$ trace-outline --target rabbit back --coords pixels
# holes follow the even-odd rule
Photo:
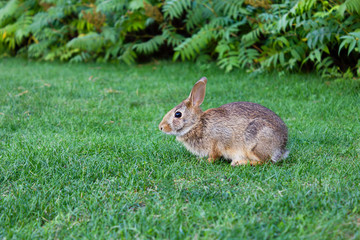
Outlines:
[[[222,106],[218,108],[209,109],[203,113],[197,126],[185,136],[179,138],[190,151],[200,156],[205,156],[205,155],[217,157],[221,156],[228,159],[233,160],[233,163],[250,160],[257,164],[262,163],[270,159],[275,162],[285,157],[288,152],[285,148],[287,143],[288,133],[285,123],[274,112],[259,104],[248,102],[233,102]]]

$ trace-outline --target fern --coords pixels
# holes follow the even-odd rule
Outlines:
[[[144,8],[143,0],[133,0],[129,3],[128,7],[131,11],[135,11],[138,10],[142,8]]]
[[[346,45],[348,49],[348,55],[354,50],[360,53],[360,32],[352,32],[345,36],[342,36],[341,39],[343,39],[339,47],[338,53],[339,52],[343,49]]]
[[[226,41],[225,40],[221,40],[216,47],[214,51],[218,53],[218,60],[219,60],[225,57],[230,51],[235,49],[235,48],[234,44],[230,44]]]
[[[222,58],[218,60],[217,64],[220,68],[225,69],[226,72],[228,72],[232,70],[234,68],[238,68],[240,65],[238,57],[238,52],[236,51],[231,51],[224,56],[222,56]]]
[[[217,12],[221,12],[223,16],[228,16],[234,19],[239,19],[237,18],[242,17],[249,14],[249,12],[243,5],[244,1],[242,0],[224,0],[222,1],[216,1],[215,3],[214,10]]]
[[[239,64],[241,68],[247,68],[245,67],[253,66],[256,62],[260,55],[260,54],[257,50],[252,48],[247,48],[243,47],[239,49],[238,54],[238,58]]]
[[[235,22],[231,18],[227,16],[221,16],[223,17],[218,17],[214,18],[210,21],[208,25],[209,27],[218,29],[229,25]]]
[[[120,12],[124,13],[127,5],[127,1],[125,0],[107,0],[105,1],[101,0],[97,0],[96,2],[97,10],[103,13],[107,13]]]
[[[29,46],[28,51],[29,58],[30,57],[35,58],[39,58],[44,56],[48,51],[49,53],[49,46],[54,42],[50,40],[46,40],[44,41],[40,41],[42,42],[35,43]]]
[[[115,44],[119,38],[120,37],[118,33],[115,28],[111,27],[104,27],[102,28],[102,32],[101,34],[104,38],[105,41],[109,41],[111,44]]]
[[[175,18],[179,18],[184,11],[190,8],[191,4],[191,0],[166,0],[163,6],[164,16],[166,18],[174,19]]]
[[[201,49],[205,47],[211,39],[213,39],[215,35],[215,31],[216,29],[210,27],[210,25],[205,25],[199,32],[195,34],[190,38],[188,38],[178,46],[173,50],[175,50],[174,59],[175,60],[180,56],[183,61],[186,59],[194,59],[197,53],[199,53]]]
[[[311,10],[316,4],[317,0],[299,0],[295,5],[290,11],[290,13],[295,14],[303,14],[303,13]]]
[[[330,57],[325,57],[320,61],[316,61],[315,63],[315,67],[317,71],[323,78],[332,78],[335,74],[335,76],[339,77],[339,71],[334,67],[332,67],[334,63],[332,58]]]
[[[16,19],[19,15],[19,11],[18,13],[20,2],[17,0],[10,0],[4,7],[0,9],[0,27],[3,27],[10,22],[11,22],[12,17]]]
[[[70,62],[76,62],[76,63],[80,62],[84,62],[88,61],[92,59],[92,57],[89,53],[85,52],[80,52],[80,53],[76,55],[70,59]],[[66,56],[66,54],[62,53],[61,56]]]
[[[133,48],[132,44],[126,44],[124,46],[122,54],[118,57],[118,59],[124,62],[129,65],[135,63],[137,55],[136,54],[133,49]]]
[[[163,28],[163,33],[162,35],[163,37],[166,41],[168,45],[174,47],[179,45],[183,42],[185,38],[181,35],[175,32],[177,30],[173,27],[171,26],[167,26]]]
[[[17,43],[18,44],[20,45],[23,40],[29,36],[30,32],[28,27],[32,22],[32,16],[27,15],[29,14],[24,14],[18,19],[15,25],[16,29],[15,34],[15,39]]]
[[[317,29],[315,29],[307,34],[306,37],[308,39],[307,41],[309,48],[313,49],[317,47],[320,43],[321,46],[327,38],[328,41],[330,41],[332,36],[332,32],[330,27],[321,27]]]
[[[234,45],[226,46],[226,42],[222,42],[224,43],[218,45],[216,49],[219,54],[218,58],[218,62],[217,64],[227,72],[231,71],[234,68],[247,68],[253,66],[257,60],[259,56],[259,52],[252,48],[248,48],[244,46],[246,45],[240,44],[238,50]]]
[[[73,39],[66,44],[67,47],[73,49],[79,49],[85,51],[92,51],[97,52],[101,50],[101,49],[104,45],[104,41],[103,37],[99,34],[94,32],[92,32],[83,36],[79,36],[79,37]]]
[[[346,9],[350,12],[354,12],[360,15],[360,1],[358,0],[346,0],[345,3],[343,3],[346,7]]]
[[[105,52],[104,61],[106,61],[110,59],[116,58],[120,54],[123,49],[123,40],[121,39],[119,39],[116,43],[112,44],[107,48]]]
[[[150,54],[154,52],[158,51],[159,47],[164,43],[165,38],[161,35],[157,36],[156,36],[145,42],[139,43],[133,45],[133,49],[138,53]]]
[[[259,59],[261,64],[264,68],[273,68],[273,69],[277,67],[277,65],[279,65],[283,68],[287,67],[286,66],[285,58],[286,50],[280,50],[270,49],[267,52],[266,58]]]
[[[204,24],[206,20],[207,20],[211,17],[212,13],[210,9],[207,8],[202,5],[200,5],[188,11],[185,22],[186,22],[186,27],[187,31],[191,31],[191,30]]]
[[[241,42],[246,45],[249,46],[253,44],[258,41],[260,36],[263,32],[264,31],[260,28],[256,28],[248,33],[244,34],[241,39]]]
[[[31,22],[31,17],[24,15],[19,18],[15,23],[11,24],[9,24],[5,27],[1,29],[0,30],[0,36],[2,36],[2,41],[7,44],[10,49],[15,49],[16,45],[20,45],[23,40],[29,35],[29,32],[27,28]]]
[[[246,0],[153,0],[149,1],[135,0],[94,0],[88,1],[66,0],[10,0],[0,2],[0,54],[21,54],[28,53],[29,57],[48,60],[77,61],[106,61],[119,60],[129,64],[135,63],[139,53],[156,56],[162,46],[167,45],[169,52],[174,51],[173,59],[190,60],[196,59],[200,60],[215,58],[219,67],[229,71],[235,68],[266,69],[279,69],[299,71],[305,67],[317,70],[324,76],[338,76],[342,74],[337,66],[339,62],[350,62],[349,70],[343,69],[349,77],[351,72],[358,75],[355,69],[360,65],[356,59],[360,59],[360,0],[335,1],[317,0],[290,0],[280,1]],[[336,53],[348,60],[343,61]],[[347,55],[341,54],[343,50]]]
[[[299,42],[299,43],[294,46],[295,45],[290,45],[290,54],[292,61],[299,62],[300,62],[305,58],[307,49],[307,45],[305,43],[301,42]]]
[[[50,24],[52,24],[56,19],[56,18],[49,16],[50,15],[46,12],[41,12],[37,14],[36,14],[33,19],[33,23],[30,26],[30,30],[33,32],[37,32],[42,30],[42,29]]]
[[[121,28],[124,34],[130,32],[134,32],[145,29],[146,25],[146,16],[145,16],[138,12],[135,12],[131,13],[122,17],[118,24],[118,27]]]

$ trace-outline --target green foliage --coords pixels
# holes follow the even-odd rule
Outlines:
[[[146,42],[142,42],[137,44],[134,44],[133,49],[137,52],[139,53],[150,54],[156,51],[158,51],[159,47],[160,46],[164,43],[165,39],[162,35],[160,35],[152,38]]]
[[[7,55],[23,54],[29,57],[47,60],[80,61],[124,61],[128,63],[134,63],[139,55],[156,55],[161,49],[173,54],[173,60],[196,60],[208,56],[216,60],[220,68],[230,71],[235,68],[245,68],[251,71],[273,69],[284,71],[300,71],[316,69],[322,76],[338,76],[349,71],[357,76],[360,68],[358,61],[360,57],[359,39],[360,25],[360,0],[348,0],[339,2],[320,0],[290,0],[282,1],[252,0],[167,0],[163,1],[157,0],[111,0],[107,1],[95,0],[74,1],[34,0],[12,0],[1,3],[0,16],[0,53]]]
[[[350,12],[360,14],[360,1],[356,0],[346,0],[345,3],[344,3],[339,7],[345,8]]]
[[[191,0],[168,0],[164,2],[163,10],[164,12],[164,16],[170,18],[168,19],[172,19],[181,17],[182,13],[186,10],[191,6]]]
[[[354,49],[359,52],[360,50],[360,32],[350,32],[348,35],[340,37],[342,38],[340,39],[344,39],[341,43],[340,47],[339,48],[339,52],[340,52],[342,48],[346,45],[347,45],[348,51],[348,56]]]

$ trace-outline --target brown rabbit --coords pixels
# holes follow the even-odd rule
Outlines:
[[[265,107],[255,103],[247,102],[235,102],[224,105],[218,108],[209,109],[204,112],[199,108],[204,99],[207,80],[204,76],[194,86],[189,97],[182,102],[167,113],[159,125],[159,129],[167,134],[176,135],[178,140],[184,144],[188,150],[200,157],[209,156],[208,161],[212,162],[221,157],[232,160],[231,164],[232,166],[248,164],[254,165],[264,163],[269,160],[276,162],[287,157],[289,151],[285,149],[287,143],[288,133],[285,123],[273,112]]]

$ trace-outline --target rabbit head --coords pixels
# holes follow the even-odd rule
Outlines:
[[[200,106],[203,102],[205,94],[207,80],[204,76],[194,85],[190,94],[188,98],[183,101],[178,105],[169,111],[163,118],[159,125],[159,129],[164,133],[172,135],[181,136],[185,134],[191,130],[194,125],[198,122],[202,113]]]

